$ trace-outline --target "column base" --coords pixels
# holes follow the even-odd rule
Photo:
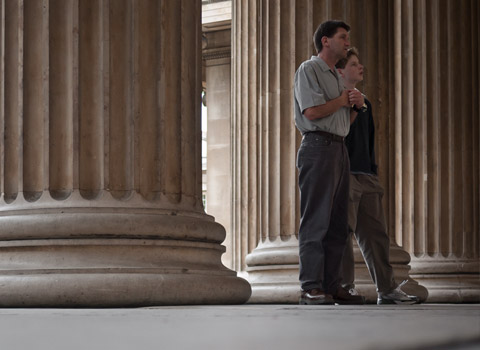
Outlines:
[[[400,283],[405,280],[409,281],[401,289],[408,294],[418,296],[421,301],[422,302],[426,301],[429,293],[426,287],[418,283],[410,272],[411,268],[409,264],[411,260],[410,254],[397,245],[390,243],[390,263],[393,269],[394,276],[396,283]],[[355,240],[353,241],[355,265],[355,287],[358,292],[365,297],[367,303],[376,303],[377,299],[377,294],[376,287],[372,280],[360,250]]]
[[[411,276],[417,280],[428,288],[429,294],[427,302],[436,303],[480,303],[480,262],[476,259],[459,259],[437,256],[435,257],[423,257],[413,258],[411,263],[412,267]]]
[[[234,276],[215,276],[204,274],[184,274],[180,272],[164,271],[158,271],[154,273],[112,273],[55,273],[49,274],[5,276],[0,277],[1,298],[0,307],[90,307],[94,308],[113,307],[131,307],[200,304],[244,304],[246,297],[246,293],[238,296],[237,289],[243,290],[249,284]]]
[[[252,295],[248,302],[253,303],[298,303],[300,295],[300,284],[298,280],[299,273],[298,256],[298,240],[294,235],[285,240],[277,239],[272,241],[268,239],[260,243],[246,258],[248,279],[252,287]],[[410,266],[410,255],[397,245],[390,245],[390,261],[394,270],[395,279],[398,283],[404,280],[409,280],[402,288],[406,293],[418,296],[421,301],[426,301],[428,294],[427,289],[409,276]],[[377,299],[376,287],[372,281],[358,246],[354,243],[355,265],[355,286],[360,295],[366,296],[366,303],[376,303]]]
[[[193,208],[189,203],[174,205],[165,200],[150,202],[135,194],[122,201],[115,200],[107,193],[93,201],[86,201],[76,192],[63,201],[53,200],[47,193],[35,202],[29,203],[20,197],[14,202],[0,207],[0,307],[109,307],[202,304],[244,304],[251,296],[251,289],[247,281],[236,276],[236,272],[228,269],[221,262],[221,256],[226,250],[221,244],[225,237],[225,229],[200,209]]]
[[[224,248],[218,244],[164,240],[107,239],[78,239],[70,240],[18,241],[0,243],[0,307],[114,307],[197,304],[238,304],[246,302],[250,295],[250,287],[244,279],[236,277],[236,273],[215,263],[214,256],[219,260]]]
[[[280,303],[297,304],[299,301],[300,293],[298,255],[298,241],[295,236],[291,236],[285,240],[278,238],[275,240],[268,239],[260,243],[246,258],[248,276],[248,280],[252,287],[252,295],[247,303]]]

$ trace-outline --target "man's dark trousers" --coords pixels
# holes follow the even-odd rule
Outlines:
[[[335,295],[340,282],[340,268],[348,234],[348,203],[349,181],[349,161],[348,152],[343,142],[336,137],[312,132],[304,135],[297,156],[297,165],[299,172],[300,204],[301,219],[300,223],[299,236],[300,279],[302,290],[320,289],[329,294]]]

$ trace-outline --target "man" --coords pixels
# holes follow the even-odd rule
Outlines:
[[[359,108],[365,103],[362,94],[357,90],[345,90],[342,79],[335,67],[336,62],[345,57],[349,46],[349,26],[342,21],[326,21],[319,26],[314,35],[314,43],[318,54],[300,65],[295,75],[294,88],[295,124],[303,136],[297,157],[297,165],[299,172],[300,204],[301,218],[299,232],[299,246],[301,294],[300,304],[364,304],[364,298],[357,295],[351,295],[340,286],[340,267],[348,235],[348,210],[349,164],[348,153],[343,141],[349,130],[350,123],[356,116],[357,112],[352,109],[352,104]]]
[[[365,98],[365,105],[361,107],[359,112],[351,126],[350,131],[345,141],[349,153],[350,165],[349,225],[350,237],[344,254],[343,267],[343,279],[342,284],[346,289],[354,288],[354,269],[353,248],[351,240],[351,232],[353,232],[363,255],[371,276],[377,288],[378,297],[377,304],[412,304],[418,302],[418,297],[406,295],[395,282],[393,276],[393,270],[389,262],[389,238],[386,229],[382,204],[383,189],[378,180],[374,149],[374,124],[371,103]],[[363,80],[363,67],[359,61],[358,51],[354,48],[350,48],[346,56],[337,62],[336,67],[344,79],[345,87],[353,90],[357,84]]]

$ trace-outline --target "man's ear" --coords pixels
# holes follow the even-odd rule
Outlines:
[[[330,45],[327,45],[328,43],[328,37],[326,36],[324,36],[321,38],[322,46],[327,47]]]

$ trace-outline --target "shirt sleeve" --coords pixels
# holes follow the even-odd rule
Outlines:
[[[306,65],[302,65],[298,70],[295,79],[295,95],[299,106],[302,113],[308,108],[324,104],[326,103],[326,99],[317,79],[314,69],[310,66]]]

